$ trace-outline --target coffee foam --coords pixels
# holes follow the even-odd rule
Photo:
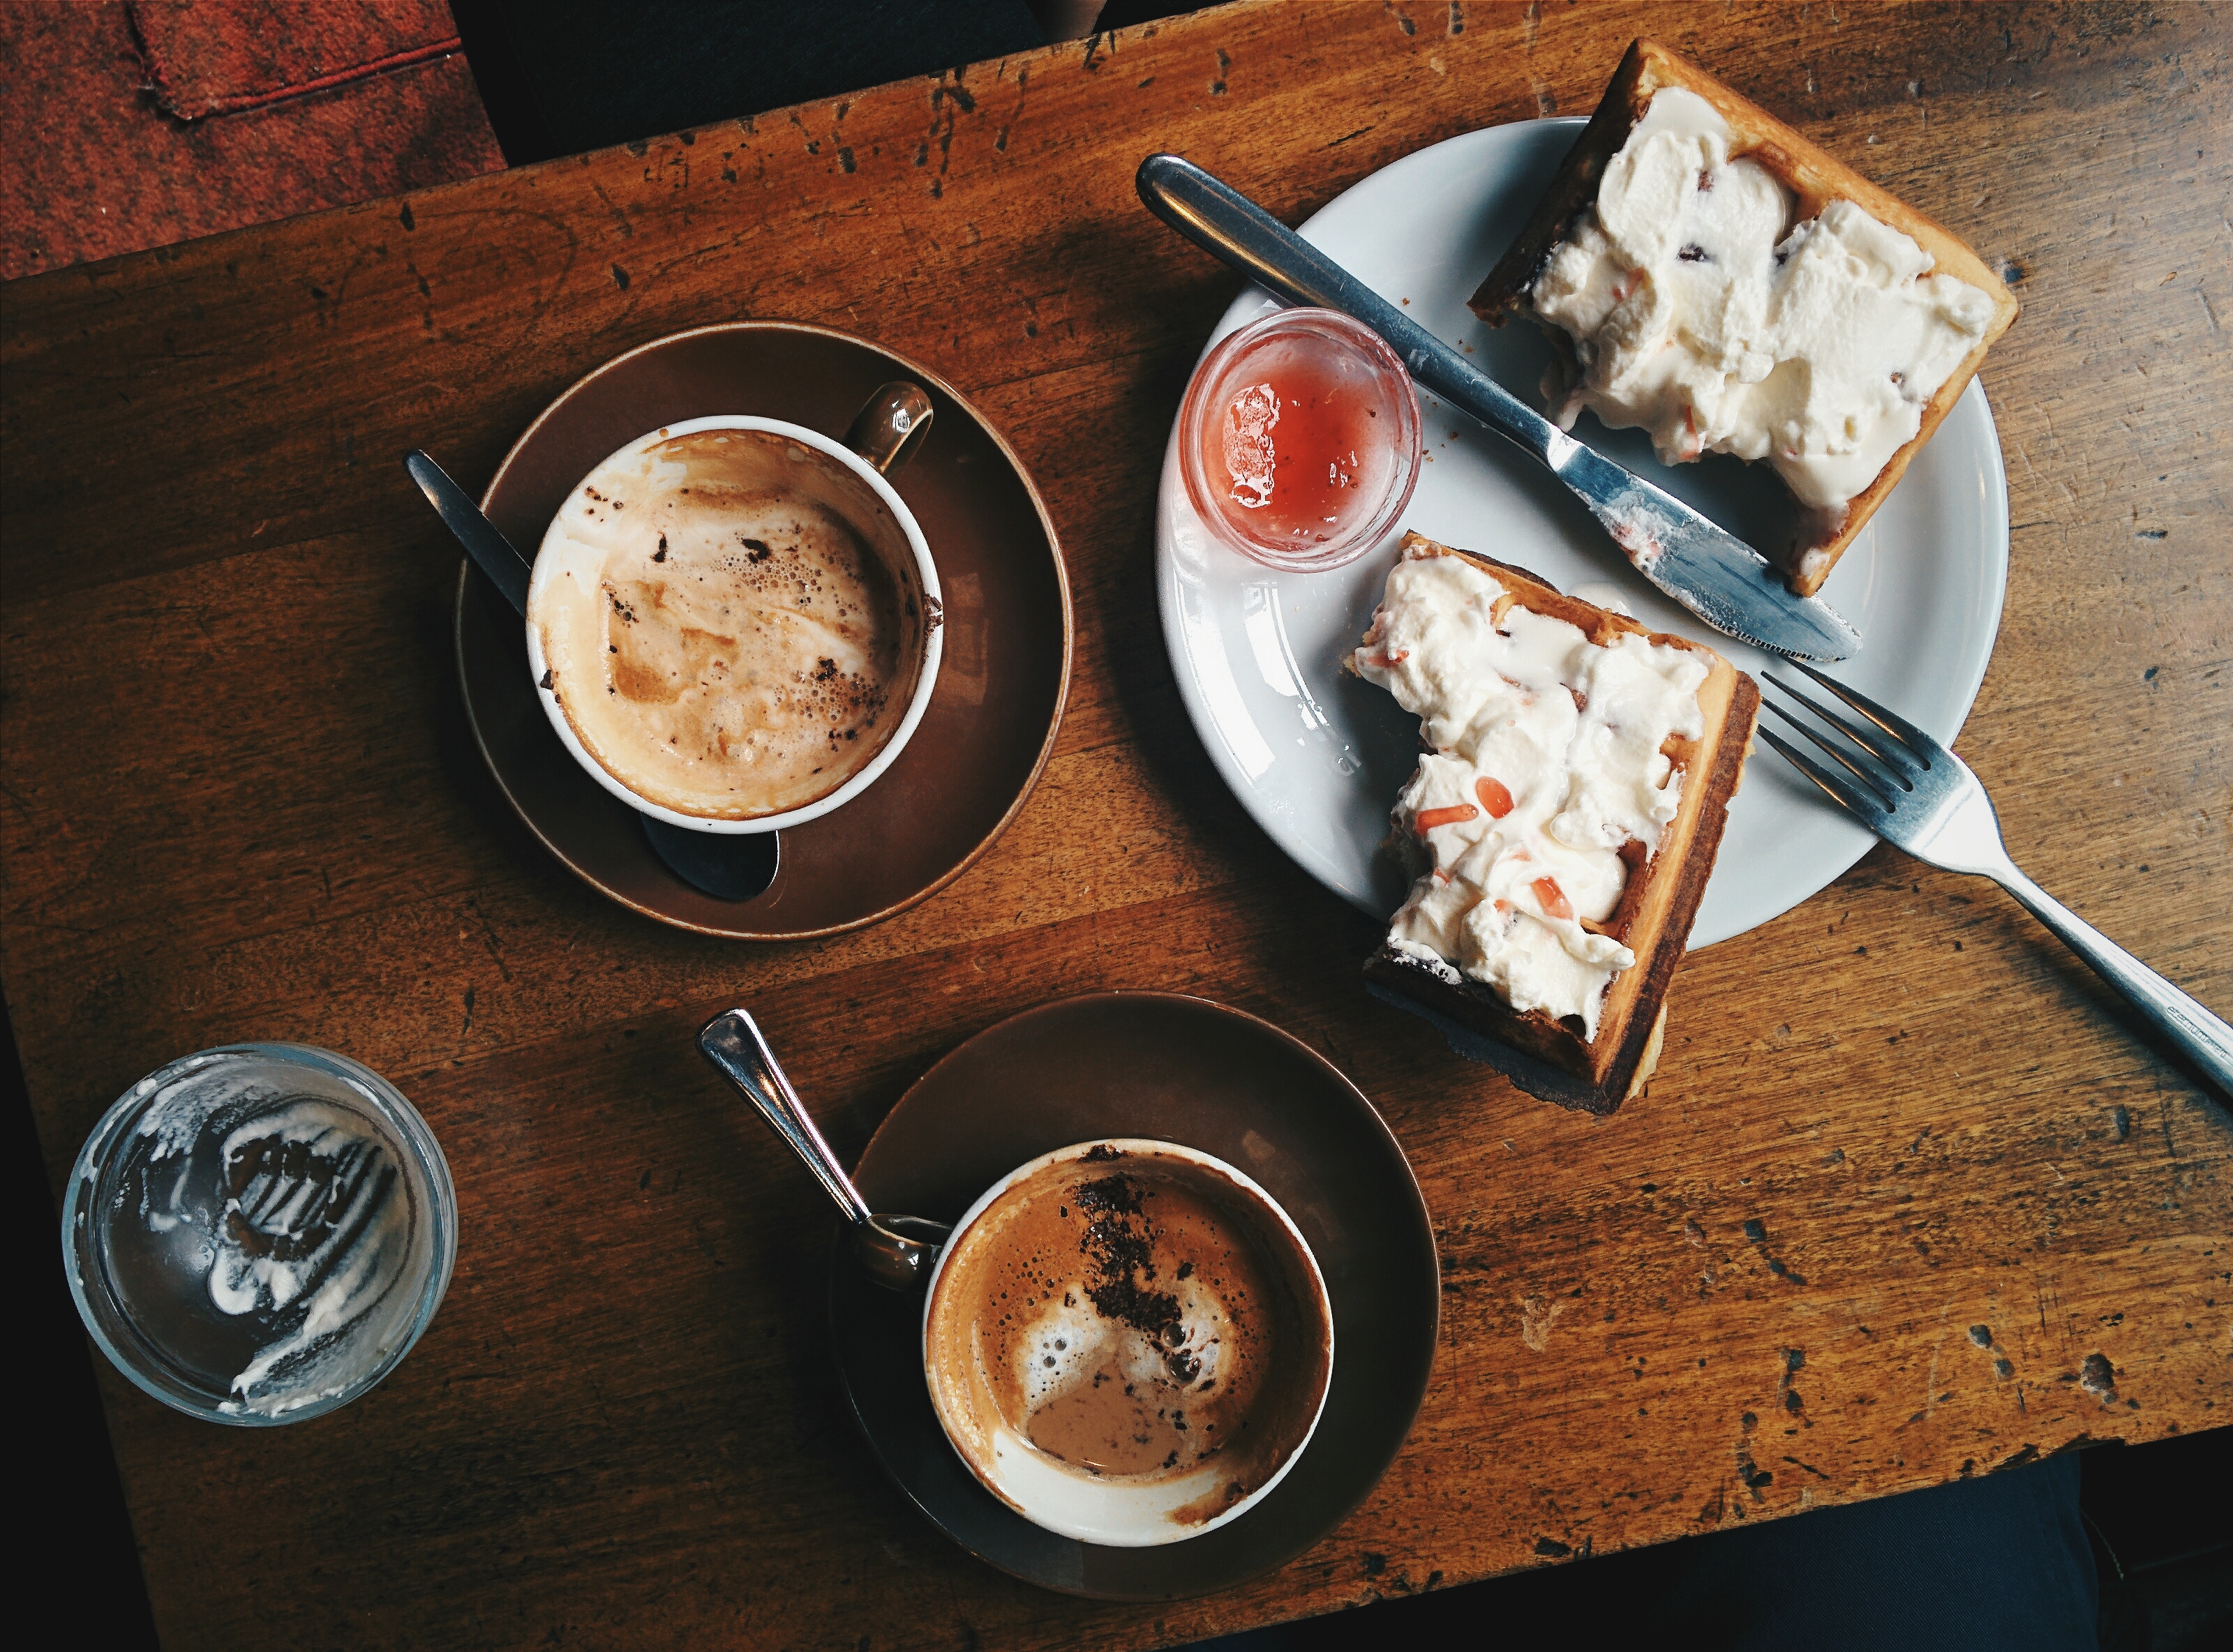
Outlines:
[[[1001,1496],[1057,1471],[1103,1485],[1162,1488],[1161,1522],[1200,1526],[1275,1478],[1312,1426],[1331,1363],[1330,1332],[1318,1311],[1310,1260],[1289,1231],[1251,1194],[1213,1167],[1128,1146],[1099,1160],[1060,1160],[1006,1190],[964,1233],[942,1266],[927,1319],[927,1363],[934,1399],[957,1446]]]
[[[1016,1414],[1036,1421],[1051,1402],[1090,1385],[1093,1376],[1108,1372],[1126,1385],[1175,1391],[1167,1350],[1133,1328],[1110,1323],[1088,1303],[1058,1302],[1022,1325],[1020,1333],[999,1337],[998,1345],[1008,1356],[986,1350],[984,1333],[980,1330],[980,1357],[992,1376],[995,1366],[1005,1365],[1014,1388]],[[1173,1284],[1181,1324],[1190,1330],[1183,1346],[1196,1367],[1186,1390],[1208,1391],[1235,1364],[1217,1331],[1226,1322],[1225,1306],[1216,1293],[1191,1279]],[[1072,1285],[1065,1301],[1076,1300]]]
[[[827,797],[870,763],[903,721],[926,650],[925,607],[904,531],[882,500],[839,460],[777,433],[718,429],[645,439],[609,459],[568,496],[541,545],[528,615],[549,668],[544,683],[589,756],[632,794],[678,812],[709,819],[747,819],[785,812]]]

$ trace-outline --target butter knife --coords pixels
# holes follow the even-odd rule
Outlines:
[[[1563,433],[1302,237],[1203,169],[1175,155],[1158,153],[1142,162],[1136,182],[1143,202],[1163,221],[1288,304],[1310,304],[1338,310],[1371,328],[1392,347],[1419,385],[1477,420],[1547,466],[1594,515],[1642,576],[1717,630],[1784,654],[1822,662],[1844,659],[1859,648],[1859,635],[1840,615],[1818,598],[1795,596],[1758,551],[1683,503]]]

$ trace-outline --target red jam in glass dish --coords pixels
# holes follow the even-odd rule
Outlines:
[[[1344,315],[1324,309],[1301,308],[1274,311],[1241,328],[1213,348],[1194,375],[1181,413],[1181,466],[1194,511],[1217,537],[1259,562],[1286,570],[1312,571],[1342,566],[1375,548],[1394,529],[1416,485],[1422,449],[1417,394],[1396,355],[1376,334]]]

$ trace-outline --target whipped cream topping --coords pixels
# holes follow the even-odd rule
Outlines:
[[[226,1345],[250,1350],[219,1411],[280,1415],[346,1391],[408,1333],[418,1285],[428,1270],[422,1218],[400,1171],[400,1152],[373,1119],[349,1105],[314,1096],[274,1094],[259,1070],[241,1075],[239,1057],[225,1054],[183,1068],[156,1090],[154,1077],[141,1084],[154,1098],[136,1128],[146,1148],[137,1206],[146,1229],[179,1272],[171,1285],[183,1295],[196,1274],[212,1308],[238,1329]]]
[[[1696,654],[1629,633],[1601,646],[1572,624],[1527,609],[1492,574],[1463,557],[1408,539],[1353,666],[1420,719],[1427,751],[1392,811],[1396,838],[1426,867],[1392,921],[1389,939],[1396,951],[1488,985],[1516,1011],[1581,1018],[1586,1038],[1595,1038],[1607,986],[1637,960],[1628,947],[1598,928],[1618,907],[1631,868],[1646,863],[1679,808],[1683,777],[1661,749],[1671,736],[1703,736],[1698,692],[1709,667]]]
[[[1980,289],[1932,270],[1933,258],[1912,239],[1842,198],[1795,225],[1793,195],[1758,161],[1729,156],[1732,133],[1713,106],[1696,94],[1672,87],[1659,91],[1604,173],[1596,201],[1553,253],[1531,289],[1533,313],[1572,338],[1579,379],[1562,363],[1547,375],[1543,390],[1563,428],[1587,406],[1609,426],[1647,429],[1663,463],[1683,462],[1709,451],[1770,462],[1829,535],[1843,525],[1846,507],[1918,432],[1924,407],[1984,334],[1995,314],[1994,301]]]
[[[324,1374],[322,1383],[303,1384],[309,1355],[385,1301],[401,1278],[410,1246],[410,1213],[387,1150],[361,1117],[322,1102],[300,1100],[235,1128],[224,1142],[224,1158],[235,1187],[225,1205],[207,1284],[212,1301],[227,1315],[286,1316],[290,1328],[265,1345],[233,1380],[231,1408],[243,1406],[273,1411],[293,1408],[345,1387],[355,1373],[339,1369]],[[284,1374],[289,1392],[274,1393],[274,1374]]]

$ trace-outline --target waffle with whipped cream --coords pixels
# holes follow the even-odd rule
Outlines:
[[[1367,979],[1472,1035],[1486,1035],[1553,1071],[1501,1063],[1526,1089],[1607,1112],[1647,1077],[1657,1058],[1664,998],[1719,845],[1727,804],[1739,781],[1759,701],[1755,685],[1711,649],[1563,595],[1527,572],[1409,533],[1350,670],[1387,690],[1420,721],[1421,758],[1391,813],[1391,840],[1415,877]]]
[[[1961,240],[1673,52],[1644,39],[1631,44],[1597,110],[1533,215],[1470,302],[1491,325],[1519,315],[1540,325],[1558,353],[1543,387],[1550,414],[1566,428],[1586,408],[1609,426],[1647,429],[1662,462],[1680,463],[1714,451],[1773,466],[1799,504],[1798,524],[1787,543],[1760,545],[1799,595],[1813,595],[1957,399],[2019,307],[1996,274]]]

